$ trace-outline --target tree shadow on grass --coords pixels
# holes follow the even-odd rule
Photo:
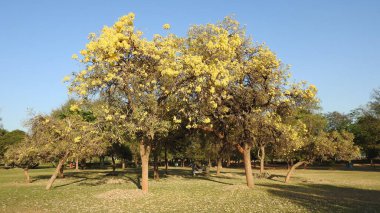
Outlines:
[[[276,183],[262,183],[257,185],[267,188],[267,191],[274,196],[286,199],[293,203],[304,207],[311,211],[334,212],[378,212],[380,209],[380,191],[376,190],[370,190],[336,186],[323,184],[305,184],[291,185]]]

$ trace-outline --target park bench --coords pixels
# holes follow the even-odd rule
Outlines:
[[[196,174],[204,174],[208,175],[209,173],[209,169],[208,167],[204,167],[202,168],[193,168],[192,170],[193,176],[196,176]]]

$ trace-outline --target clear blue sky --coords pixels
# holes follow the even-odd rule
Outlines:
[[[110,25],[121,16],[131,12],[136,13],[136,26],[149,37],[155,33],[162,33],[161,26],[165,23],[171,23],[173,33],[184,35],[188,27],[193,24],[213,23],[228,15],[234,14],[237,19],[247,27],[247,31],[257,41],[266,43],[287,64],[291,64],[293,76],[296,80],[304,80],[317,85],[324,112],[333,111],[347,112],[367,102],[373,89],[380,86],[380,0],[343,0],[253,1],[227,1],[193,0],[189,1],[169,0],[164,1],[112,0],[66,0],[62,1],[40,0],[9,0],[0,2],[0,116],[6,129],[11,130],[22,127],[23,121],[28,118],[28,108],[45,113],[63,104],[68,97],[66,87],[60,82],[64,76],[79,69],[79,65],[70,56],[84,47],[88,33],[97,32],[105,25]]]

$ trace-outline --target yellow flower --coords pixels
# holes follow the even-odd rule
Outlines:
[[[207,124],[211,122],[210,118],[206,117],[203,121],[203,123]]]
[[[71,58],[75,60],[76,59],[78,59],[78,55],[77,54],[73,54]]]
[[[70,81],[71,77],[69,76],[65,76],[62,81],[65,82],[66,82]]]
[[[169,30],[171,26],[170,25],[166,23],[166,24],[163,25],[163,29],[168,30]]]
[[[106,120],[109,121],[110,121],[114,118],[110,115],[108,115],[107,117],[106,115]]]
[[[181,119],[177,119],[175,115],[173,118],[174,123],[179,124],[183,121]]]
[[[79,141],[80,143],[81,137],[82,136],[78,136],[74,138],[74,142],[78,143]]]
[[[199,86],[198,85],[195,89],[196,92],[201,92],[202,88]]]
[[[71,105],[69,109],[71,110],[69,111],[74,111],[79,110],[79,106],[76,104],[72,104],[74,105]]]

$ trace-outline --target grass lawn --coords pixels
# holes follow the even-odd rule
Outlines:
[[[138,169],[119,170],[115,175],[109,170],[86,170],[78,172],[71,170],[65,170],[66,177],[62,179],[57,179],[51,191],[46,191],[44,187],[54,168],[45,168],[30,170],[33,183],[25,184],[22,169],[0,169],[0,211],[5,212],[380,212],[380,170],[355,170],[349,171],[341,170],[315,169],[297,170],[290,184],[284,184],[283,181],[286,170],[277,169],[268,171],[275,177],[271,179],[255,179],[255,186],[252,190],[245,187],[245,177],[242,169],[224,169],[220,177],[213,176],[213,171],[210,177],[201,176],[193,177],[189,168],[169,168],[170,175],[162,178],[158,181],[150,180],[149,185],[150,194],[144,195],[138,190]]]

